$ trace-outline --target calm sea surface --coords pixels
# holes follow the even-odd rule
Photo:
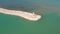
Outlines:
[[[29,21],[24,19],[17,16],[8,15],[2,14],[0,14],[0,34],[60,34],[60,0],[0,0],[0,8],[3,8],[13,10],[20,10],[24,11],[31,12],[41,13],[42,15],[42,19],[35,22]]]

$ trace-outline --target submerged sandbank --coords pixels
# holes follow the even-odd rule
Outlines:
[[[34,13],[24,12],[26,11],[21,11],[11,10],[0,8],[0,13],[9,14],[9,15],[13,15],[25,18],[25,19],[33,21],[37,21],[37,20],[41,19],[41,15],[38,15]]]

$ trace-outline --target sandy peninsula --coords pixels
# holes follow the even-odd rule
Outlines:
[[[33,13],[23,11],[11,10],[6,9],[2,8],[0,8],[0,13],[9,14],[9,15],[13,15],[25,18],[25,19],[33,21],[37,21],[37,20],[41,19],[41,15],[40,15]]]

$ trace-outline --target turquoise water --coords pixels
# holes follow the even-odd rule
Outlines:
[[[60,0],[0,0],[0,7],[13,10],[21,10],[29,12],[35,12],[43,14],[42,15],[42,19],[38,21],[34,22],[26,20],[17,16],[8,15],[2,14],[0,14],[0,34],[60,34]]]

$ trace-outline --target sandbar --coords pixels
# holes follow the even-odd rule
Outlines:
[[[26,19],[32,21],[36,21],[40,19],[41,19],[41,15],[40,15],[33,13],[28,12],[24,11],[13,10],[3,9],[5,8],[0,8],[0,13],[9,14],[9,15],[13,15],[25,18]]]

